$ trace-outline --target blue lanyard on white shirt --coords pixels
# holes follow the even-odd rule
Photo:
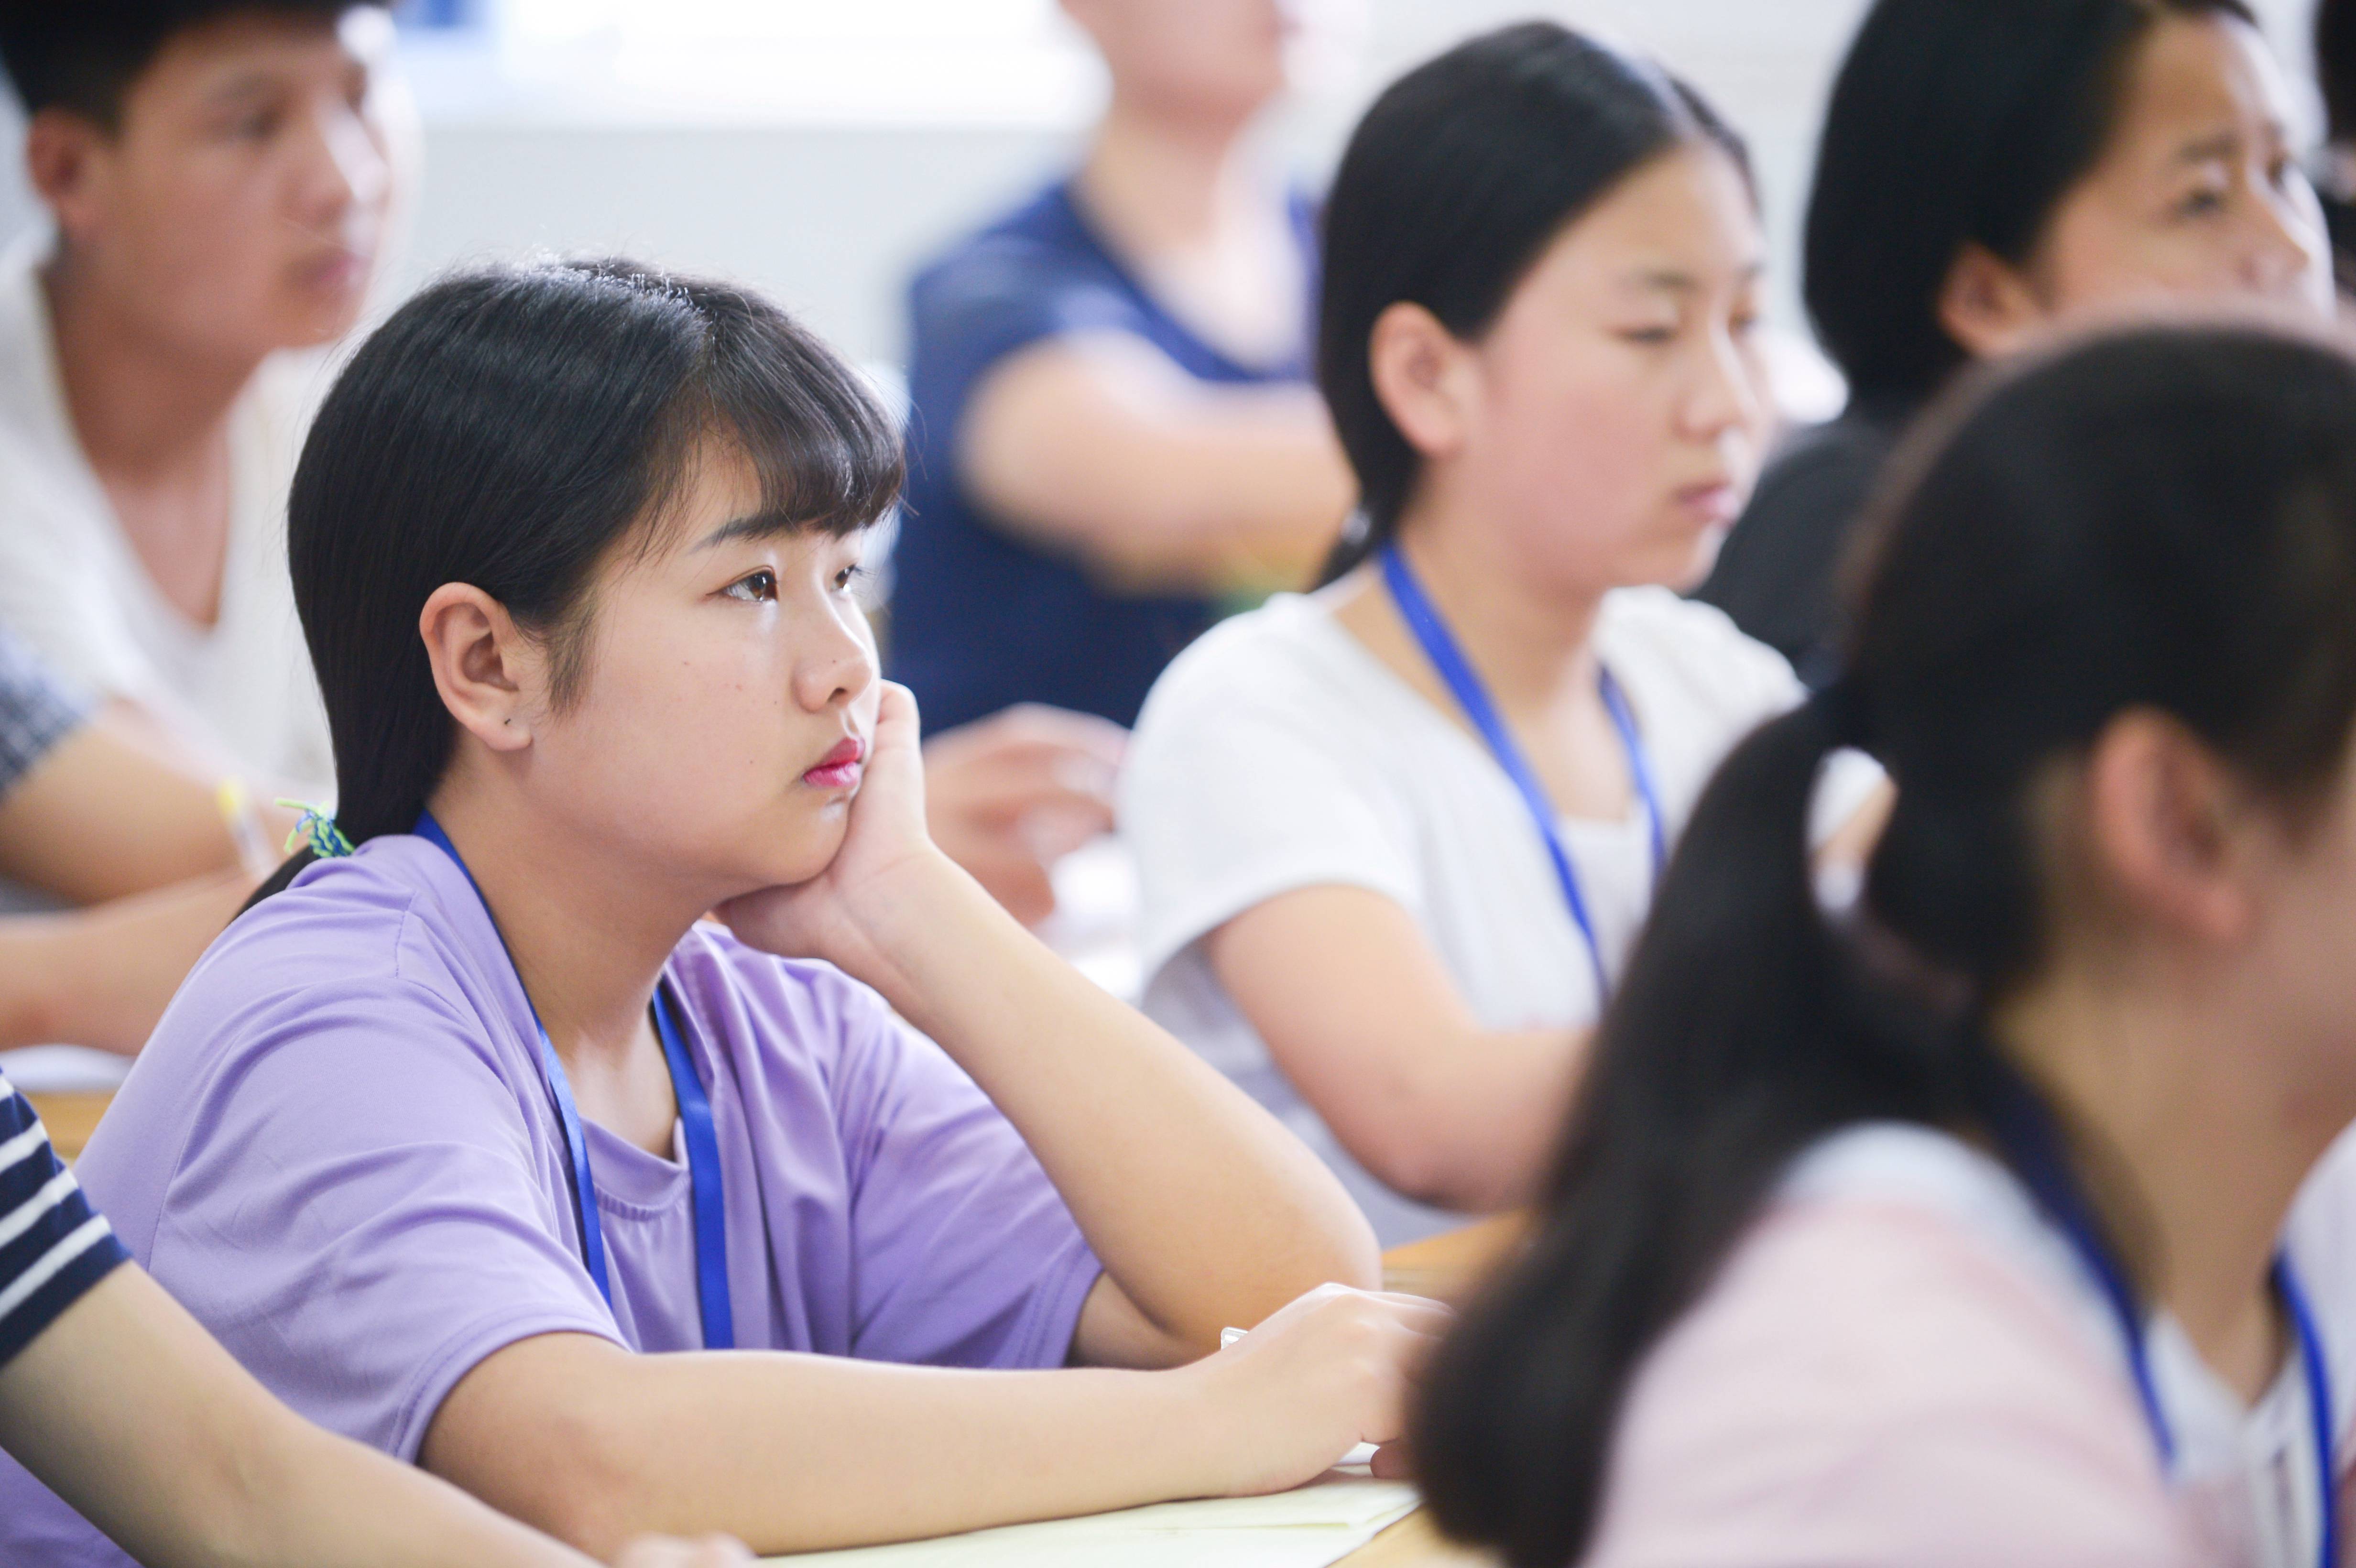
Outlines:
[[[723,1177],[709,1097],[688,1054],[667,987],[659,987],[655,998],[656,1021],[673,1084],[688,1158],[697,1254],[697,1276],[704,1349],[734,1349],[733,1311],[728,1293]],[[610,1306],[613,1299],[594,1179],[582,1123],[562,1064],[527,994],[539,1041],[542,1070],[562,1125],[571,1162],[584,1264],[596,1287]],[[490,908],[459,852],[430,813],[421,815],[414,832],[445,852],[466,878],[488,916]]]
[[[2139,1399],[2165,1467],[2172,1467],[2177,1456],[2176,1438],[2158,1393],[2140,1312],[2122,1268],[2103,1239],[2089,1205],[2062,1153],[2051,1114],[2027,1085],[2007,1072],[2000,1080],[1996,1132],[2024,1184],[2094,1277],[2120,1333]],[[2323,1568],[2339,1568],[2337,1492],[2334,1477],[2331,1393],[2329,1370],[2309,1302],[2286,1253],[2278,1252],[2272,1265],[2271,1281],[2291,1320],[2305,1381],[2319,1492],[2319,1563]]]
[[[1609,997],[1611,987],[1599,933],[1544,788],[1514,741],[1472,667],[1419,584],[1396,542],[1381,552],[1385,581],[1402,616],[1429,659],[1523,799],[1542,838],[1574,922],[1586,941],[1594,973],[1599,1011]],[[1647,817],[1655,881],[1666,861],[1664,816],[1648,756],[1624,694],[1607,668],[1598,668],[1601,698],[1622,742],[1633,784]]]

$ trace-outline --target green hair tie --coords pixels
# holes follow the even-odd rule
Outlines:
[[[305,803],[282,798],[274,803],[281,807],[299,811],[300,818],[284,844],[284,850],[291,855],[306,846],[317,859],[335,859],[353,855],[354,847],[330,816]]]

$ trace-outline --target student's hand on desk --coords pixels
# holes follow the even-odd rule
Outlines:
[[[1297,1298],[1226,1349],[1168,1376],[1199,1378],[1213,1411],[1214,1440],[1236,1465],[1226,1489],[1235,1496],[1280,1491],[1313,1479],[1360,1442],[1380,1444],[1376,1473],[1388,1477],[1403,1473],[1402,1454],[1394,1445],[1404,1432],[1408,1392],[1430,1350],[1453,1318],[1446,1306],[1424,1298],[1327,1285]]]
[[[727,1537],[712,1536],[692,1541],[659,1537],[646,1537],[630,1544],[615,1560],[613,1568],[740,1568],[755,1561],[744,1544]]]
[[[1025,925],[1036,926],[1055,912],[1055,901],[1049,871],[1057,859],[1113,827],[1113,788],[1129,738],[1122,728],[1100,718],[1035,704],[1021,704],[937,736],[923,746],[927,820],[933,840]]]

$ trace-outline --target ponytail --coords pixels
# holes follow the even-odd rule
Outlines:
[[[1526,1257],[1471,1307],[1436,1357],[1410,1431],[1428,1501],[1450,1535],[1500,1548],[1514,1568],[1563,1568],[1589,1548],[1623,1403],[1643,1360],[1705,1291],[1795,1156],[1837,1128],[1870,1119],[1987,1129],[2011,1076],[1989,1044],[1984,1019],[2033,974],[2051,945],[2037,801],[2040,782],[2132,707],[2166,711],[2286,813],[2306,810],[2342,776],[2356,706],[2356,365],[2334,347],[2260,330],[2211,326],[2125,333],[1985,377],[1909,442],[1874,524],[1847,677],[1736,748],[1706,790],[1669,867],[1618,996],[1603,1021]],[[1828,753],[1846,745],[1871,752],[1898,787],[1856,909],[1828,919],[1815,893],[1806,832],[1815,782]]]
[[[1827,754],[1854,739],[1860,701],[1853,688],[1838,686],[1754,733],[1727,759],[1693,816],[1659,890],[1655,915],[1621,986],[1547,1197],[1547,1221],[1526,1261],[1470,1312],[1436,1357],[1411,1441],[1435,1515],[1451,1537],[1502,1544],[1516,1568],[1557,1568],[1579,1557],[1592,1530],[1618,1413],[1642,1356],[1698,1296],[1791,1157],[1831,1128],[1864,1117],[1936,1118],[1957,1102],[1962,1076],[1933,1050],[1889,1050],[1894,1021],[1864,1004],[1849,952],[1817,905],[1807,836],[1813,789]],[[1914,1019],[1917,1035],[1936,1036],[1932,1019]]]

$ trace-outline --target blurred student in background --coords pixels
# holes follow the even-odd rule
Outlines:
[[[890,669],[916,692],[928,731],[977,720],[1017,702],[1044,702],[1129,724],[1163,665],[1214,621],[1221,595],[1304,581],[1338,532],[1350,497],[1348,476],[1324,413],[1305,382],[1315,243],[1309,205],[1257,155],[1250,128],[1285,85],[1290,10],[1284,0],[1063,0],[1104,55],[1113,99],[1078,170],[948,251],[913,284],[909,506],[896,555]]]
[[[1837,79],[1825,124],[1804,236],[1804,295],[1821,342],[1849,379],[1851,406],[1840,420],[1801,435],[1771,466],[1699,595],[1791,659],[1811,684],[1829,679],[1834,661],[1834,577],[1855,517],[1903,422],[1963,364],[2013,351],[2063,323],[2159,301],[2249,297],[2318,315],[2331,306],[2330,275],[2320,213],[2294,147],[2286,86],[2244,0],[1879,0],[1866,18]]]
[[[0,261],[0,616],[65,679],[102,696],[120,721],[153,731],[199,767],[322,797],[333,772],[323,719],[287,589],[283,507],[320,362],[288,351],[332,344],[353,326],[387,237],[389,209],[414,152],[389,83],[391,32],[381,8],[345,0],[0,0],[0,58],[28,113],[27,171],[51,221]],[[940,742],[927,759],[936,838],[1020,916],[1034,923],[1052,910],[1051,851],[1105,830],[1121,738],[1083,720],[1027,709]]]
[[[1648,905],[1661,860],[1717,761],[1747,730],[1804,696],[1785,662],[1682,598],[1754,480],[1768,418],[1754,342],[1763,245],[1741,144],[1702,101],[1658,69],[1549,24],[1527,24],[1465,43],[1387,91],[1354,134],[1330,197],[1322,304],[1320,378],[1357,475],[1365,528],[1339,551],[1330,587],[1228,621],[1177,660],[1146,704],[1123,793],[1123,827],[1141,862],[1147,1009],[1281,1115],[1333,1165],[1389,1244],[1531,1197],[1600,1008]],[[1878,784],[1872,768],[1836,770],[1826,822],[1845,822]]]
[[[1437,1357],[1414,1437],[1421,1477],[1444,1526],[1524,1567],[1901,1563],[1935,1568],[2211,1563],[2289,1568],[2343,1563],[2356,1351],[2356,1142],[2325,1155],[2356,1115],[2356,367],[2340,348],[2250,327],[2141,328],[2020,369],[1925,432],[1872,555],[1840,681],[1734,752],[1697,810],[1603,1034],[1528,1257],[1494,1287]],[[1806,855],[1809,795],[1826,755],[1866,747],[1895,778],[1896,804],[1855,904],[1827,916]]]
[[[27,168],[50,220],[0,261],[0,617],[62,676],[124,707],[220,770],[316,790],[333,774],[326,733],[286,583],[283,508],[317,362],[283,352],[333,344],[357,321],[385,237],[395,182],[394,132],[382,83],[392,32],[383,10],[348,0],[0,0],[0,58],[27,112]]]

